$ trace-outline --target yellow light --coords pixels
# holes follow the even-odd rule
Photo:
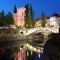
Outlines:
[[[36,48],[33,48],[34,51],[36,51]]]
[[[27,48],[29,45],[30,44],[27,44]]]
[[[30,46],[31,49],[34,47]]]
[[[36,50],[40,53],[40,49]]]

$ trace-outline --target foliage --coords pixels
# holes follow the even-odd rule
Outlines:
[[[31,5],[30,6],[30,16],[31,24],[32,26],[30,27],[34,27],[35,23],[34,18],[34,12]]]
[[[16,25],[17,29],[22,28],[21,26],[17,26]]]
[[[26,10],[25,13],[26,14],[25,19],[25,27],[28,28],[32,28],[34,25],[34,18],[33,20],[34,16],[34,13],[31,5],[30,4],[30,8],[28,4],[27,5],[25,5]]]
[[[42,27],[45,27],[46,22],[44,21],[42,21]]]
[[[45,27],[46,23],[46,18],[44,12],[42,11],[41,19],[42,23],[42,27]]]
[[[4,24],[4,22],[3,22],[5,18],[5,14],[3,10],[2,11],[1,13],[0,11],[0,26],[3,26]]]
[[[8,14],[6,16],[7,23],[10,25],[10,24],[14,24],[14,22],[11,12],[8,12]]]
[[[28,9],[28,5],[29,4],[25,5],[26,10],[25,13],[26,14],[25,19],[25,26],[27,29],[28,25],[28,16],[29,10]]]
[[[12,16],[11,12],[7,12],[9,13],[5,15],[5,13],[3,9],[1,13],[0,11],[0,26],[6,26],[12,24],[14,24],[13,16]]]

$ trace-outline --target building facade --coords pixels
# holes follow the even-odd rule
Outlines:
[[[14,18],[15,26],[18,26],[23,27],[25,24],[25,13],[26,9],[24,7],[16,9],[16,5],[14,8]]]
[[[56,17],[50,17],[50,26],[55,26],[57,24],[56,21]]]
[[[37,28],[41,27],[41,22],[42,22],[40,18],[39,19],[35,21],[35,28]]]

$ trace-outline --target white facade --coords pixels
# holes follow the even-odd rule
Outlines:
[[[57,17],[54,16],[50,17],[50,18],[46,20],[46,26],[48,30],[53,32],[54,33],[59,33],[59,29],[60,21],[60,17]]]
[[[59,26],[60,24],[60,17],[58,17],[56,21]]]
[[[57,18],[55,17],[50,17],[50,26],[55,26],[57,24],[56,21]]]

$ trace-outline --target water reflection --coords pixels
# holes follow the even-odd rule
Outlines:
[[[32,35],[27,36],[28,37],[28,39],[24,39],[24,37],[21,37],[21,35],[19,36],[19,33],[18,34],[16,30],[14,31],[13,30],[4,30],[2,31],[0,30],[0,60],[24,60],[25,59],[25,60],[41,60],[41,57],[42,57],[42,53],[39,53],[34,51],[26,49],[28,50],[20,51],[20,46],[21,46],[21,43],[23,45],[28,42],[29,44],[37,48],[37,47],[40,47],[40,45],[41,43],[44,43],[44,35],[40,33],[37,33],[37,34],[32,34]],[[22,40],[21,38],[23,38]],[[21,54],[23,55],[21,56]],[[21,56],[21,58],[19,56]],[[19,37],[19,40],[18,37]],[[25,57],[24,54],[25,54]],[[2,41],[3,40],[3,41]],[[24,51],[25,51],[25,52]],[[23,52],[24,52],[24,53]],[[23,54],[22,53],[23,53]],[[23,56],[23,57],[22,56]]]

